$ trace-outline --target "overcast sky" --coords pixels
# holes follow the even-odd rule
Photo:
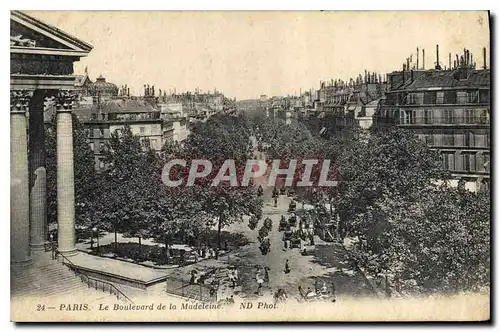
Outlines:
[[[401,68],[404,60],[412,54],[416,62],[416,48],[426,49],[425,68],[434,67],[436,43],[440,45],[440,62],[447,67],[449,51],[454,55],[467,47],[473,54],[478,66],[482,66],[482,47],[487,47],[489,64],[489,25],[487,12],[160,12],[110,12],[77,11],[56,12],[26,12],[91,44],[94,48],[88,56],[75,64],[75,74],[83,73],[86,66],[93,81],[100,73],[109,81],[119,85],[128,84],[134,94],[141,94],[143,84],[155,85],[155,89],[185,91],[198,87],[204,91],[216,88],[230,97],[241,99],[255,98],[262,94],[270,95],[284,95],[319,87],[319,81],[340,78],[345,80],[367,70],[385,73]]]

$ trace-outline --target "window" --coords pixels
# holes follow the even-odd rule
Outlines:
[[[446,170],[455,170],[455,160],[454,153],[450,152],[447,152],[442,154],[443,168]]]
[[[474,172],[476,169],[476,154],[474,153],[464,153],[463,155],[464,169],[465,171]]]
[[[436,104],[437,97],[437,93],[435,91],[433,92],[425,92],[424,95],[424,104]]]
[[[436,97],[436,104],[443,104],[444,102],[444,92],[437,92]]]
[[[449,146],[454,146],[454,135],[452,134],[445,134],[444,137],[444,145]]]
[[[466,146],[469,147],[475,147],[475,136],[473,132],[469,132],[466,136]]]
[[[479,102],[485,104],[489,104],[490,102],[490,91],[488,90],[479,90]]]
[[[93,120],[97,120],[97,114],[96,113],[92,113],[91,115],[91,119]]]
[[[474,139],[475,147],[483,147],[483,148],[487,147],[487,135],[485,134],[479,133],[475,133],[474,135]]]
[[[102,141],[100,144],[99,142],[99,152],[103,152],[105,149],[105,145]]]
[[[105,168],[105,164],[103,160],[99,160],[99,168],[100,170],[104,170]]]
[[[454,146],[461,146],[461,147],[465,146],[465,137],[464,133],[454,133]]]
[[[145,127],[141,126],[140,129],[140,135],[145,135]]]
[[[434,145],[434,138],[433,134],[429,134],[425,135],[425,141],[426,145],[430,146]]]
[[[484,166],[483,164],[484,170],[484,172],[490,173],[490,155],[488,153],[484,153],[483,156]]]
[[[420,98],[422,94],[418,93],[412,93],[408,94],[408,104],[421,104],[421,98]]]
[[[457,103],[460,104],[464,104],[468,102],[467,99],[467,92],[465,91],[458,91],[457,94]]]
[[[415,122],[415,111],[413,110],[402,110],[400,114],[400,123],[403,124],[414,124]]]
[[[427,124],[432,124],[433,122],[433,110],[424,110],[424,123]]]
[[[477,153],[476,156],[476,171],[479,172],[483,172],[485,171],[485,167],[484,156],[482,153]]]
[[[157,139],[152,139],[150,140],[151,144],[150,143],[151,147],[151,148],[156,149],[157,149]]]
[[[465,123],[468,124],[474,124],[476,122],[475,119],[475,110],[471,109],[467,109],[466,111],[465,109]]]
[[[480,118],[479,122],[482,124],[489,124],[489,111],[487,110],[482,110],[480,114]]]
[[[99,129],[99,138],[103,138],[104,136],[104,130],[103,129]]]
[[[94,142],[90,142],[89,145],[91,150],[94,151]]]
[[[468,91],[467,94],[467,103],[477,103],[478,101],[478,91]]]
[[[456,102],[456,92],[452,90],[453,91],[445,91],[444,94],[444,103],[447,104],[455,104]]]
[[[443,111],[444,119],[444,123],[447,124],[453,124],[454,122],[454,113],[452,109],[446,109],[444,110]]]

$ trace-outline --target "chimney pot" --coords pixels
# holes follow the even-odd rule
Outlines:
[[[439,45],[436,45],[436,64],[435,69],[437,70],[441,70],[441,68],[439,62]]]
[[[416,67],[417,71],[419,68],[419,49],[417,46],[417,54]]]
[[[425,70],[425,49],[422,49],[422,69]]]
[[[483,69],[487,69],[486,62],[486,47],[483,47]]]

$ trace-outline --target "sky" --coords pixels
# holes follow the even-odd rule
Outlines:
[[[425,49],[425,68],[434,66],[436,59],[436,44],[439,44],[441,66],[448,65],[448,53],[462,53],[465,46],[471,51],[480,68],[482,64],[482,48],[487,47],[487,63],[489,67],[489,22],[487,12],[462,11],[438,12],[289,12],[242,12],[90,11],[26,11],[31,15],[91,44],[93,49],[88,56],[75,63],[75,74],[83,74],[86,67],[92,80],[100,75],[119,86],[127,83],[134,95],[142,95],[144,84],[154,85],[156,90],[183,92],[198,89],[204,91],[217,89],[230,98],[253,99],[263,94],[270,96],[294,94],[311,89],[318,89],[321,80],[340,79],[347,80],[367,70],[381,74],[400,69],[405,59],[411,55],[416,61],[416,48]]]

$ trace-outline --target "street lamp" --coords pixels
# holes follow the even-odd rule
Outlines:
[[[53,238],[54,237],[52,233],[49,235],[51,246],[51,250],[52,256],[51,254],[53,261],[55,258],[55,249],[54,245]]]
[[[93,240],[94,234],[94,229],[96,228],[92,228],[91,230],[90,239],[90,245],[91,245],[90,249],[93,250],[93,246],[94,242]]]
[[[99,250],[99,238],[98,229],[95,227],[92,228],[92,233],[96,233],[97,247],[97,253]],[[93,246],[93,238],[91,238],[91,249]]]

